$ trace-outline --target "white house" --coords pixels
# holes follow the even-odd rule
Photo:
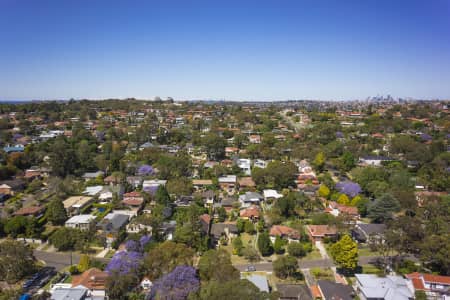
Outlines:
[[[267,190],[263,190],[263,192],[264,200],[267,201],[275,200],[283,197],[283,195],[279,193],[275,190],[271,189],[265,189]]]
[[[72,217],[65,222],[65,227],[73,228],[83,230],[88,230],[91,222],[95,220],[95,218],[93,215],[85,214],[83,215],[77,215]]]

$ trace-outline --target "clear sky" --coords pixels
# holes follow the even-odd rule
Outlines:
[[[450,98],[450,0],[259,0],[254,1],[238,0],[145,0],[0,0],[0,100],[127,97],[148,98],[169,96],[180,99],[278,100],[283,99],[364,99],[368,96],[391,94],[396,97]]]

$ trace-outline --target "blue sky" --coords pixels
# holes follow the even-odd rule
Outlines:
[[[390,94],[397,97],[438,98],[450,98],[450,1],[446,0],[291,0],[255,1],[237,0],[181,0],[119,0],[0,0],[0,100],[129,97],[148,98],[169,96],[179,99],[279,100],[284,99],[364,99],[369,96]]]

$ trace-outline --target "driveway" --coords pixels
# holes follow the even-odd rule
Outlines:
[[[321,241],[316,241],[315,244],[316,247],[319,251],[323,259],[329,259],[328,253],[327,252],[324,246]]]

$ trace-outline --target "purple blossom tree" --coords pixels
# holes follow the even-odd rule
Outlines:
[[[143,164],[145,165],[141,165],[138,170],[138,175],[145,176],[150,175],[154,173],[154,170],[152,166]]]
[[[150,299],[183,300],[187,298],[190,293],[195,292],[199,289],[200,285],[200,281],[197,275],[197,272],[195,268],[190,266],[177,266],[173,271],[165,275],[155,282],[152,290]]]
[[[144,248],[151,240],[151,236],[149,235],[145,235],[141,237],[139,241],[141,248],[144,249]]]
[[[148,193],[152,195],[155,195],[159,187],[160,186],[156,186],[156,185],[154,186],[150,186],[144,187],[144,189],[143,190]]]
[[[351,198],[353,198],[357,195],[362,191],[360,186],[356,183],[349,181],[345,181],[347,182],[340,182],[336,184],[336,189],[340,192],[346,195]]]
[[[116,253],[106,267],[105,270],[107,273],[112,274],[116,272],[122,275],[132,274],[136,274],[142,262],[143,258],[142,253],[134,251],[122,251]]]

